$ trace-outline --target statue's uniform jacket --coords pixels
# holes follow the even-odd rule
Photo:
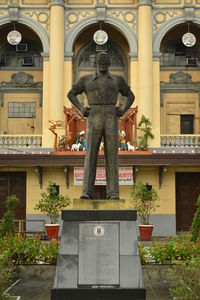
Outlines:
[[[83,194],[93,195],[93,193],[96,171],[96,167],[98,152],[102,137],[104,138],[104,150],[106,162],[107,193],[107,198],[114,196],[119,196],[118,171],[118,118],[116,112],[116,104],[119,92],[124,96],[128,96],[130,92],[130,89],[123,77],[109,73],[104,76],[99,77],[95,74],[88,75],[81,77],[77,83],[73,85],[73,86],[69,93],[75,96],[84,92],[87,96],[88,104],[90,108],[89,115],[87,120],[86,143],[86,155],[84,167]],[[129,104],[127,100],[124,106],[124,112],[132,105],[132,100]]]

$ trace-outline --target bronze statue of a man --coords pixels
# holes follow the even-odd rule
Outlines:
[[[72,104],[80,110],[84,117],[87,117],[86,146],[86,154],[84,167],[83,190],[81,199],[93,199],[95,178],[96,176],[96,167],[99,148],[103,136],[104,139],[104,150],[106,163],[107,199],[119,199],[118,166],[118,117],[121,117],[128,109],[134,101],[135,97],[122,76],[114,75],[109,73],[109,68],[111,64],[109,55],[105,52],[100,52],[97,56],[97,72],[94,74],[86,75],[80,78],[78,82],[74,85],[67,95]],[[84,92],[86,94],[89,107],[83,107],[76,96]],[[119,91],[122,95],[127,97],[123,105],[119,107],[116,106]]]

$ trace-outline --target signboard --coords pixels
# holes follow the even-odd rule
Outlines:
[[[119,285],[119,232],[118,223],[84,223],[79,225],[79,260],[78,283],[80,285]]]
[[[119,167],[119,185],[132,185],[133,183],[133,171],[132,167]],[[98,167],[96,172],[96,176],[95,185],[106,185],[106,175],[105,168],[103,167]],[[83,167],[74,167],[74,185],[82,185],[83,183],[83,175],[84,171]]]

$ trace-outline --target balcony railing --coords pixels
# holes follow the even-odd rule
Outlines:
[[[191,147],[200,147],[200,135],[172,135],[162,134],[161,137],[161,147],[186,147],[184,148]]]
[[[38,148],[42,147],[42,135],[11,135],[3,134],[5,135],[0,135],[0,148]]]

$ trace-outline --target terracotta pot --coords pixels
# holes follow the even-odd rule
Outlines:
[[[57,239],[58,239],[58,234],[60,225],[58,224],[46,224],[45,227],[48,239],[50,240],[54,238]]]
[[[142,241],[146,241],[151,240],[152,234],[153,229],[154,225],[139,225],[140,238]]]

